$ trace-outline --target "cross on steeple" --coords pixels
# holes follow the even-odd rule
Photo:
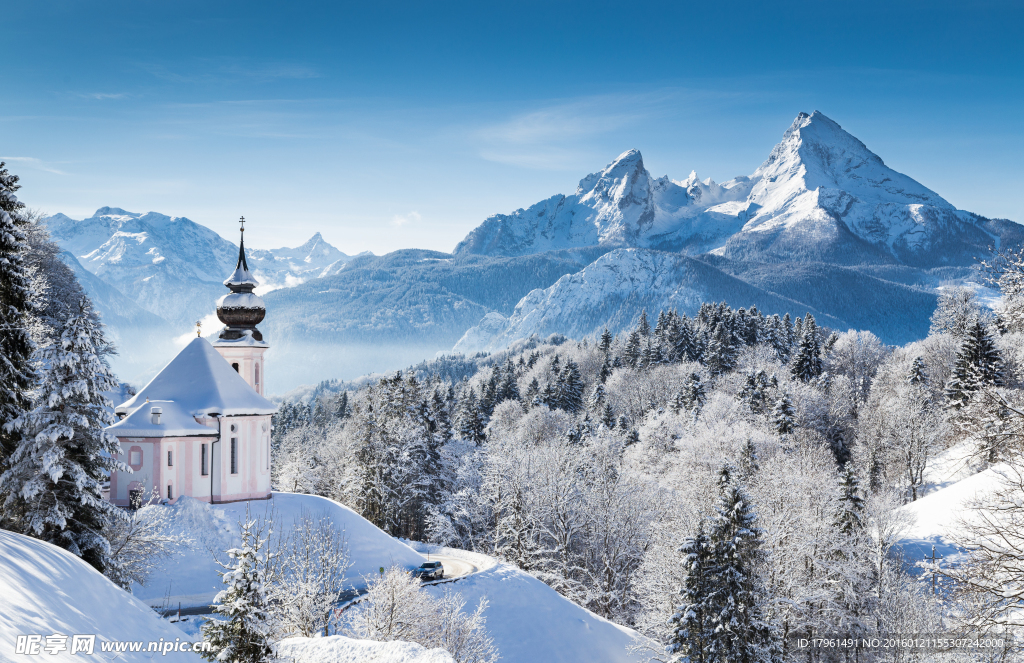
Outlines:
[[[241,216],[240,218],[241,232],[244,233],[244,226],[245,220],[244,216]]]
[[[202,322],[200,321],[195,322],[196,326],[197,337],[201,337],[201,332]]]

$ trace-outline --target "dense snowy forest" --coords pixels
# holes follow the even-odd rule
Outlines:
[[[951,571],[934,594],[914,577],[920,560],[903,559],[896,544],[909,523],[899,507],[925,495],[929,465],[951,448],[967,445],[969,462],[978,467],[1019,460],[1024,378],[1020,252],[983,267],[1003,290],[1005,306],[996,318],[981,308],[969,288],[944,288],[927,338],[901,347],[886,346],[870,332],[837,332],[818,326],[811,315],[794,318],[706,303],[693,319],[665,310],[650,320],[644,312],[629,333],[579,341],[556,336],[519,342],[503,353],[441,358],[360,386],[331,382],[282,405],[274,420],[275,484],[279,490],[320,494],[350,505],[388,533],[496,555],[528,571],[577,603],[654,638],[674,656],[693,660],[810,660],[793,649],[793,637],[837,633],[932,633],[958,626],[997,628],[1013,623],[1024,581],[1014,563],[1024,555],[1018,541],[1012,554],[981,556]],[[994,534],[967,528],[959,543],[976,548]],[[997,590],[983,578],[1004,577]]]

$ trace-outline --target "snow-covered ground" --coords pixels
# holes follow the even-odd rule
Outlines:
[[[146,509],[174,509],[173,531],[195,539],[195,545],[181,550],[161,565],[144,587],[133,587],[133,594],[151,606],[176,608],[179,602],[183,607],[209,605],[222,586],[215,555],[226,561],[224,551],[239,544],[238,522],[245,517],[247,504],[251,515],[273,517],[275,534],[291,531],[293,522],[305,509],[315,518],[322,514],[329,516],[345,533],[353,565],[348,572],[349,581],[355,587],[366,586],[363,577],[376,574],[380,567],[396,566],[411,569],[424,562],[425,558],[406,545],[389,536],[350,509],[329,499],[316,496],[274,492],[271,500],[212,505],[183,497],[173,506],[150,506]]]
[[[628,649],[640,636],[636,632],[606,620],[564,598],[544,583],[525,572],[487,556],[454,549],[412,543],[421,552],[463,558],[480,568],[479,572],[452,583],[427,586],[427,590],[437,597],[447,590],[459,592],[466,598],[467,609],[475,607],[484,596],[490,604],[485,612],[487,633],[494,639],[503,663],[576,663],[582,661],[589,663],[620,663],[646,661],[644,657],[630,654]]]
[[[1004,468],[999,464],[980,471],[977,460],[970,454],[974,446],[971,440],[949,448],[935,458],[926,472],[925,496],[900,508],[910,516],[912,523],[899,544],[908,565],[917,565],[932,553],[932,545],[946,563],[953,561],[961,551],[950,541],[959,523],[970,515],[968,505],[973,499],[992,491],[999,485],[1000,473]]]
[[[442,649],[427,649],[415,643],[399,642],[377,642],[353,639],[338,635],[322,638],[289,638],[280,642],[279,655],[282,661],[291,661],[295,663],[454,663],[450,654]]]
[[[144,642],[143,649],[151,642],[169,642],[191,640],[180,631],[161,619],[143,603],[120,589],[75,555],[39,540],[0,530],[0,661],[32,660],[41,657],[48,661],[112,661],[115,653],[101,653],[102,643],[114,641]],[[64,650],[50,654],[47,649],[35,657],[16,654],[18,636],[29,636],[67,635]],[[200,661],[199,655],[188,652],[169,652],[165,655],[143,652],[124,652],[117,655],[119,661],[149,661],[155,658],[168,661]],[[96,635],[93,657],[71,652],[73,635]]]

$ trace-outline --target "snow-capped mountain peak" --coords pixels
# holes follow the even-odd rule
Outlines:
[[[813,260],[843,264],[886,263],[938,266],[968,262],[995,240],[990,221],[959,210],[924,185],[886,166],[867,146],[821,112],[799,113],[768,157],[749,177],[739,177],[719,185],[709,178],[701,181],[695,170],[684,180],[652,179],[638,150],[625,151],[605,168],[582,179],[574,195],[553,197],[524,210],[491,216],[456,247],[455,252],[513,256],[566,248],[589,246],[653,248],[695,254],[710,252],[732,258],[762,262]]]

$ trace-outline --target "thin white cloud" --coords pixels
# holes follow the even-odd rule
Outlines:
[[[593,143],[603,136],[678,114],[680,108],[689,105],[710,103],[729,95],[721,92],[681,88],[665,88],[642,93],[609,94],[550,101],[537,108],[525,110],[505,120],[478,128],[471,136],[480,157],[486,160],[540,170],[577,170],[594,159]],[[623,145],[622,150],[638,146]]]
[[[403,215],[395,215],[392,219],[391,223],[393,226],[400,227],[412,223],[419,223],[422,219],[421,215],[416,211],[412,211]]]
[[[87,93],[80,96],[91,99],[102,100],[112,100],[125,98],[127,95],[123,93]]]
[[[6,162],[21,163],[33,169],[60,175],[67,175],[68,173],[57,169],[50,166],[45,162],[37,158],[30,157],[0,156],[0,161]]]

